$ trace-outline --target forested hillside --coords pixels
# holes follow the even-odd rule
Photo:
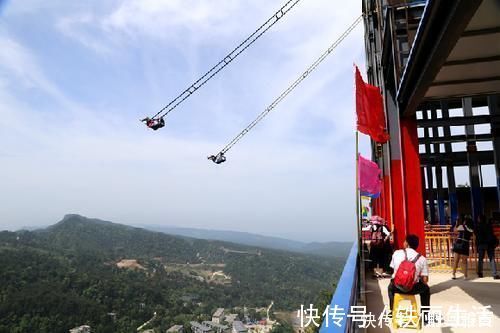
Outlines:
[[[133,332],[156,312],[157,316],[151,326],[164,329],[174,324],[185,324],[190,320],[205,320],[218,307],[263,307],[274,301],[276,310],[297,310],[301,304],[315,303],[321,291],[333,289],[342,267],[342,259],[310,256],[289,252],[258,248],[217,241],[183,238],[69,214],[61,222],[40,231],[0,232],[0,333],[25,332],[67,332],[70,328],[85,324],[91,325],[94,332]]]

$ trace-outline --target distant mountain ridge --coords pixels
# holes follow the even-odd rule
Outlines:
[[[224,230],[217,230],[157,225],[138,225],[149,230],[168,234],[193,238],[224,241],[229,242],[258,247],[296,252],[301,253],[332,257],[339,257],[343,258],[347,257],[353,242],[340,242],[336,241],[326,242],[313,242],[307,243],[279,237],[267,236],[247,232],[243,232]]]

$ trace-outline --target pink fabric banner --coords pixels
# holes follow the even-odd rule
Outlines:
[[[362,195],[365,195],[373,197],[379,197],[381,190],[381,181],[380,177],[381,171],[376,163],[364,158],[360,155],[358,161],[359,183],[359,189]]]

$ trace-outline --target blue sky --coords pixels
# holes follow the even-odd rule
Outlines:
[[[138,119],[153,114],[200,76],[279,8],[283,1],[187,0],[53,1],[5,1],[0,12],[0,144],[1,184],[0,228],[53,224],[67,213],[76,213],[129,224],[159,224],[245,231],[311,241],[352,239],[355,231],[353,62],[364,70],[363,28],[360,24],[333,54],[227,155],[228,161],[222,165],[210,164],[205,157],[218,151],[269,104],[319,56],[361,12],[360,1],[344,2],[341,9],[331,0],[303,0],[248,50],[166,118],[167,126],[158,132],[147,130]],[[361,150],[368,156],[368,139],[362,137]]]

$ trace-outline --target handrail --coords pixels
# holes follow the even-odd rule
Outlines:
[[[334,308],[336,306],[343,309],[343,312],[348,313],[352,305],[356,305],[357,292],[359,280],[358,277],[359,268],[358,251],[358,242],[355,241],[351,249],[335,291],[330,304],[330,308]],[[327,320],[324,319],[320,328],[319,333],[345,333],[351,331],[351,323],[348,317],[346,316],[339,327],[330,321],[328,327],[326,327]]]
[[[458,235],[457,230],[451,231],[447,227],[442,230],[434,228],[433,229],[425,231],[425,242],[426,256],[428,260],[430,270],[434,272],[451,272],[454,262],[454,258],[453,245]],[[472,272],[477,270],[478,260],[478,253],[476,243],[475,235],[472,234],[469,243],[469,255],[466,260],[468,261],[469,268]],[[500,248],[496,248],[495,262],[500,265]],[[496,237],[500,237],[500,227],[495,226],[493,230]],[[485,265],[483,269],[485,270],[489,270],[489,265]],[[457,269],[461,270],[461,266]]]

